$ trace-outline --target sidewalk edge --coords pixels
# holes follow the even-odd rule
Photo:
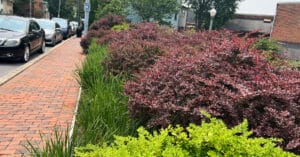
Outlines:
[[[82,90],[81,86],[79,89],[78,96],[76,102],[75,110],[74,111],[72,121],[70,128],[69,135],[70,141],[72,142],[75,124],[78,111],[78,109],[80,101]]]

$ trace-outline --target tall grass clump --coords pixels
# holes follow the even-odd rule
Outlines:
[[[101,63],[107,57],[107,51],[106,46],[98,45],[93,41],[89,49],[89,53],[82,67],[78,72],[81,81],[82,91],[80,103],[77,117],[75,133],[75,145],[80,146],[88,144],[99,144],[113,141],[113,135],[131,135],[136,130],[135,125],[131,120],[129,115],[127,106],[128,100],[122,93],[123,89],[123,82],[125,77],[121,75],[117,75],[115,76],[105,73]]]
[[[52,134],[46,135],[48,134],[40,133],[40,139],[39,143],[33,141],[27,140],[27,144],[23,146],[26,148],[25,149],[29,152],[29,156],[38,157],[70,157],[72,154],[72,150],[71,139],[68,135],[69,128],[65,131],[61,130],[62,129],[55,128]]]

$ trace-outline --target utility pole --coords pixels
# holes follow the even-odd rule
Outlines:
[[[89,18],[89,13],[91,9],[90,2],[90,0],[85,0],[84,7],[85,14],[84,29],[84,33],[82,34],[86,35],[88,30]]]
[[[80,14],[79,16],[80,12],[79,7],[80,5],[79,0],[77,0],[77,21],[79,26],[80,22]]]
[[[29,13],[29,17],[33,16],[32,15],[32,0],[30,0],[29,4],[29,8],[30,12]]]
[[[58,13],[58,18],[60,18],[60,12],[61,4],[61,0],[59,0],[59,4]]]

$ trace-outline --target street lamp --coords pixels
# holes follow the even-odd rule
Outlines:
[[[30,0],[29,5],[29,11],[30,9],[29,13],[29,17],[33,16],[32,15],[32,0]]]
[[[209,12],[210,14],[210,18],[211,16],[210,20],[209,31],[213,30],[212,29],[213,23],[214,18],[217,13],[216,9],[214,8],[212,8]]]
[[[60,14],[61,6],[61,0],[59,0],[58,13],[58,18],[60,18]]]

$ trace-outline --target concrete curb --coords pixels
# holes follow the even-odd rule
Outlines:
[[[78,97],[77,97],[75,109],[73,115],[72,122],[70,127],[69,136],[71,142],[72,142],[73,136],[75,125],[77,115],[78,111],[78,108],[81,96],[82,90],[81,86],[79,89]]]
[[[53,51],[60,47],[65,43],[71,39],[75,38],[75,36],[72,37],[62,42],[47,52],[46,52],[31,60],[25,64],[10,72],[4,76],[0,78],[0,86],[4,85],[4,84],[18,75],[36,63],[40,60],[47,56],[49,54]]]

